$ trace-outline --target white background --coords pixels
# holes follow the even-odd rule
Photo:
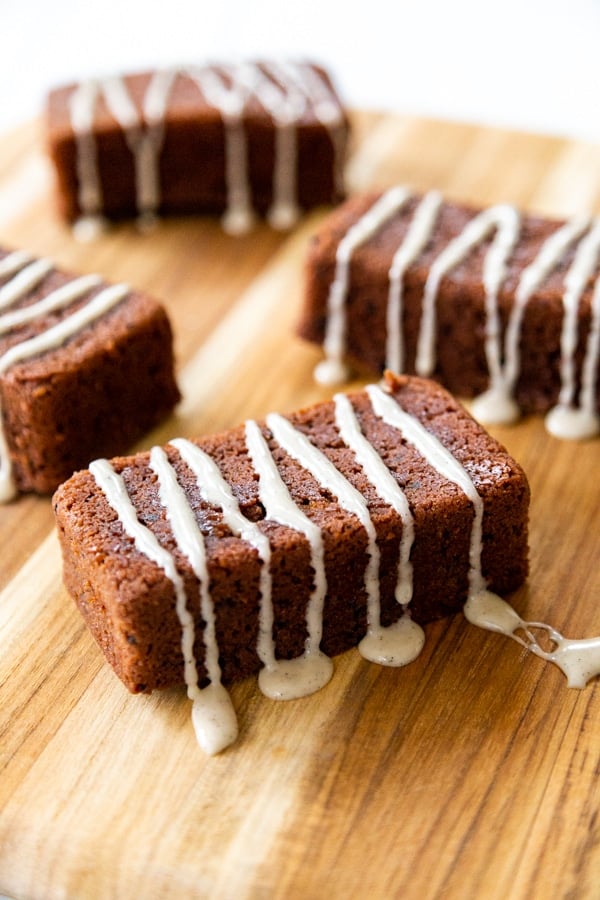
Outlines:
[[[128,71],[165,64],[233,58],[309,56],[327,64],[350,105],[472,121],[600,141],[600,0],[407,0],[210,0],[0,0],[0,132],[39,112],[47,88],[85,76]]]

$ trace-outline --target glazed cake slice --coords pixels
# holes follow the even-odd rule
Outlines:
[[[563,437],[588,437],[600,432],[600,220],[579,217],[564,223],[519,213],[513,206],[497,205],[481,211],[445,201],[436,191],[419,197],[399,185],[381,194],[353,198],[329,216],[315,237],[307,261],[306,303],[299,329],[301,336],[324,346],[326,358],[316,371],[317,379],[332,383],[344,379],[348,362],[373,373],[388,368],[435,378],[460,397],[475,397],[474,413],[482,422],[513,422],[521,412],[548,413],[547,426],[553,434]]]
[[[7,502],[19,492],[51,493],[60,483],[99,454],[110,455],[123,451],[171,410],[180,397],[174,378],[171,328],[164,308],[149,296],[130,290],[125,284],[109,285],[98,275],[75,276],[56,269],[48,259],[35,259],[25,252],[0,250],[0,501]]]
[[[418,625],[459,611],[469,597],[487,588],[502,594],[516,590],[526,578],[529,488],[523,471],[443,388],[429,380],[388,375],[385,389],[376,385],[284,417],[276,414],[221,434],[193,441],[179,440],[136,456],[97,461],[61,486],[53,499],[64,562],[64,581],[110,664],[131,692],[150,691],[186,681],[190,698],[199,703],[226,683],[260,671],[259,684],[265,693],[275,698],[305,695],[323,685],[331,675],[330,657],[358,644],[365,658],[398,666],[417,656],[424,636]]]
[[[247,231],[256,214],[266,215],[273,227],[285,229],[293,226],[302,210],[339,201],[343,195],[343,170],[349,130],[348,118],[326,70],[307,62],[263,62],[220,65],[192,66],[90,81],[57,89],[48,96],[48,147],[56,170],[60,209],[67,219],[98,223],[100,217],[116,218],[140,216],[143,224],[159,213],[222,213],[224,228],[234,233]]]

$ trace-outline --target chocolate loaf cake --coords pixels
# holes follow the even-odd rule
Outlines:
[[[301,696],[323,685],[331,675],[330,657],[358,644],[364,657],[384,664],[401,665],[417,656],[424,636],[419,625],[460,610],[467,598],[488,589],[506,594],[520,586],[527,575],[528,484],[522,470],[443,388],[429,380],[388,375],[385,388],[375,386],[284,416],[276,415],[199,441],[173,440],[168,446],[132,456],[97,461],[62,485],[53,498],[63,556],[65,583],[107,659],[131,692],[148,692],[185,681],[196,708],[213,695],[227,708],[222,684],[259,672],[260,689],[274,698]],[[197,727],[201,733],[208,716],[197,713]],[[232,739],[217,738],[217,750]]]
[[[57,177],[59,205],[63,215],[70,220],[82,219],[88,225],[101,217],[116,218],[138,216],[146,223],[158,213],[197,213],[222,214],[225,229],[234,233],[247,231],[256,214],[265,215],[275,228],[291,228],[302,210],[339,201],[343,195],[343,171],[349,128],[348,119],[327,72],[311,63],[265,62],[233,65],[196,66],[96,80],[57,89],[50,94],[48,104],[48,142]]]
[[[326,360],[317,368],[316,377],[332,383],[345,377],[347,361],[374,373],[388,368],[436,378],[459,397],[476,397],[473,412],[483,422],[513,422],[520,412],[548,413],[547,426],[557,437],[590,437],[600,431],[600,375],[598,362],[600,341],[600,221],[581,217],[565,223],[521,214],[511,206],[499,205],[480,211],[444,201],[436,191],[419,198],[403,187],[394,187],[382,195],[355,197],[329,216],[312,243],[307,265],[306,303],[299,331],[304,338],[324,345]]]
[[[165,311],[156,301],[121,284],[108,286],[98,275],[76,276],[57,270],[48,259],[34,259],[25,252],[0,250],[0,503],[10,500],[18,492],[51,493],[60,483],[99,454],[110,455],[123,451],[171,410],[180,397],[173,375],[172,334]]]

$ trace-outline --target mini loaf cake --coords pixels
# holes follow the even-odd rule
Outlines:
[[[48,134],[50,154],[56,170],[60,208],[66,218],[96,227],[102,218],[141,217],[141,223],[152,221],[157,213],[222,213],[224,228],[233,233],[245,232],[252,225],[255,213],[266,216],[274,228],[286,229],[293,226],[302,210],[339,201],[343,195],[343,171],[349,128],[347,116],[325,70],[309,63],[273,62],[188,67],[86,82],[52,91],[48,104]]]
[[[477,397],[472,411],[482,422],[513,422],[520,412],[548,412],[547,428],[558,437],[588,437],[600,432],[600,374],[598,365],[600,336],[600,221],[582,217],[563,223],[521,214],[511,206],[499,205],[480,211],[444,201],[437,192],[415,197],[405,187],[394,187],[382,195],[355,197],[329,216],[314,240],[308,257],[306,303],[299,329],[301,336],[324,345],[326,360],[315,370],[317,379],[331,384],[346,377],[346,361],[375,372],[388,368],[435,378],[460,397]]]
[[[53,497],[67,586],[106,657],[131,692],[147,692],[186,681],[201,744],[214,753],[236,736],[235,718],[223,684],[258,672],[260,689],[273,698],[298,697],[320,688],[332,675],[330,657],[358,644],[366,659],[399,666],[418,656],[423,640],[422,623],[457,612],[467,600],[490,590],[507,593],[522,585],[527,573],[528,485],[523,471],[444,389],[430,380],[387,375],[386,388],[375,386],[283,417],[277,414],[212,437],[172,441],[168,446],[132,456],[97,461],[62,485]]]
[[[171,410],[180,397],[173,375],[172,334],[165,311],[156,301],[121,284],[108,285],[97,275],[74,276],[58,270],[47,259],[34,259],[25,252],[0,250],[0,503],[12,499],[17,492],[51,493],[60,483],[99,454],[122,452]]]

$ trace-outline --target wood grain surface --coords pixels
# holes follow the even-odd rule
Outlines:
[[[583,691],[569,690],[561,673],[511,642],[473,627],[461,616],[428,626],[426,646],[418,661],[399,671],[368,664],[354,651],[336,659],[334,679],[318,695],[278,704],[261,696],[254,678],[232,688],[240,723],[239,742],[219,757],[207,759],[196,745],[184,689],[130,697],[104,661],[61,584],[61,565],[48,498],[25,497],[0,511],[0,893],[29,900],[105,898],[420,898],[600,898],[600,686],[597,679]],[[144,441],[143,447],[179,435],[200,435],[273,410],[285,412],[331,394],[310,377],[320,352],[292,335],[302,296],[302,266],[307,243],[322,214],[311,215],[288,237],[262,227],[244,239],[225,236],[214,219],[174,219],[144,237],[125,224],[91,245],[78,245],[54,214],[50,178],[37,122],[0,141],[0,242],[53,257],[61,266],[129,282],[163,299],[173,320],[183,402],[175,414]],[[600,151],[597,147],[539,136],[375,113],[355,115],[356,138],[349,172],[353,191],[403,181],[419,189],[438,187],[452,198],[482,204],[505,200],[555,217],[585,210],[600,212]],[[530,580],[513,601],[526,618],[546,620],[572,638],[600,634],[600,439],[579,444],[559,441],[546,434],[541,419],[531,418],[516,426],[491,429],[526,468],[532,487]]]

